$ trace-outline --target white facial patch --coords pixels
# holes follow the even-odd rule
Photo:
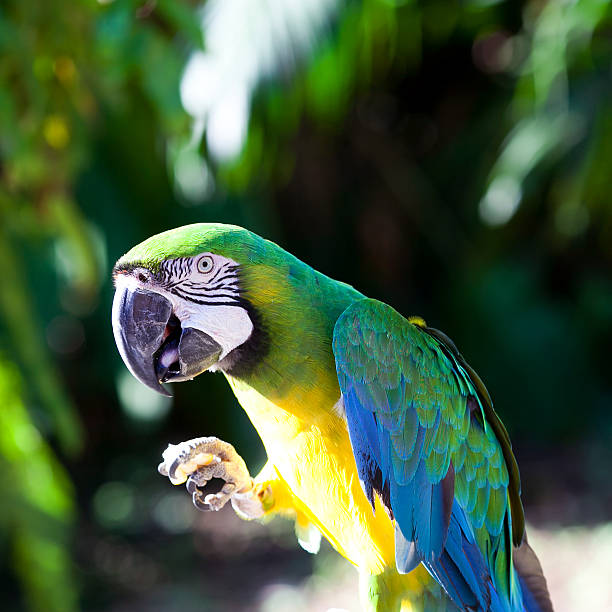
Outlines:
[[[171,301],[175,315],[179,318],[182,327],[190,327],[198,329],[212,337],[222,348],[222,352],[220,356],[219,361],[234,349],[247,341],[253,330],[253,325],[247,311],[242,306],[210,305],[201,305],[192,303],[171,294],[163,293],[165,297]]]
[[[128,274],[117,274],[114,279],[114,282],[116,291],[119,291],[125,288],[127,288],[133,291],[134,289],[144,288],[143,283],[139,282],[136,278]]]

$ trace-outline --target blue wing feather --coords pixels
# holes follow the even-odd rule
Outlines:
[[[480,381],[473,382],[469,367],[438,339],[412,324],[388,306],[374,300],[365,299],[350,305],[335,324],[333,347],[350,437],[361,482],[372,506],[376,492],[381,496],[396,524],[396,565],[399,572],[407,573],[422,563],[461,610],[522,610],[519,586],[512,573],[510,542],[511,521],[507,487],[509,481],[507,465],[508,449],[500,444],[509,445],[507,434],[498,420],[494,423],[495,431],[488,425],[482,398],[486,390]],[[510,472],[514,483],[519,481],[514,463]],[[511,594],[510,584],[518,585]]]

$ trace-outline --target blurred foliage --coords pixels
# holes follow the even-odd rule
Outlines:
[[[68,538],[68,526],[73,513],[72,488],[65,472],[29,419],[22,400],[22,385],[19,373],[4,355],[0,355],[0,396],[3,400],[0,415],[0,478],[4,494],[0,511],[0,523],[3,531],[10,534],[10,545],[15,568],[22,582],[29,609],[40,611],[53,610],[76,610],[76,591],[72,580],[71,561],[67,550]]]
[[[0,7],[0,259],[4,273],[0,299],[0,475],[6,492],[0,508],[0,541],[4,551],[0,587],[6,609],[65,611],[82,609],[203,609],[244,609],[281,571],[287,580],[309,575],[314,565],[269,525],[249,544],[203,530],[186,501],[156,476],[154,469],[165,443],[211,433],[232,441],[255,470],[264,453],[221,377],[205,377],[175,390],[174,406],[143,391],[120,364],[110,332],[111,266],[119,255],[147,235],[185,223],[212,220],[242,224],[275,240],[313,266],[446,331],[482,376],[512,434],[522,470],[526,502],[540,522],[609,522],[612,493],[608,475],[612,430],[608,351],[612,338],[612,211],[609,194],[612,172],[612,9],[601,0],[504,2],[497,0],[310,0],[222,1],[135,0],[77,1],[6,0]],[[239,599],[230,581],[236,573],[246,584]]]

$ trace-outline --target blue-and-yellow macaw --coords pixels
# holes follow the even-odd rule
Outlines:
[[[317,534],[321,534],[359,570],[363,607],[378,611],[415,610],[548,611],[552,608],[539,562],[525,539],[518,470],[506,430],[494,410],[485,385],[447,337],[417,317],[407,319],[388,306],[318,272],[273,243],[239,227],[219,224],[194,224],[153,236],[123,255],[114,268],[113,328],[118,348],[128,368],[143,383],[166,394],[160,383],[188,380],[205,371],[222,371],[261,438],[268,456],[267,464],[254,480],[232,446],[216,438],[199,438],[168,447],[159,470],[177,484],[185,481],[197,507],[217,510],[230,500],[238,513],[250,519],[282,511],[295,514],[299,540],[308,550],[317,550]],[[226,481],[220,493],[204,495],[201,486],[215,476]]]

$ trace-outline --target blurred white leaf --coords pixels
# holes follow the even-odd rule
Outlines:
[[[340,0],[219,0],[209,0],[203,10],[202,25],[206,51],[195,51],[187,62],[181,84],[181,98],[183,106],[190,115],[205,122],[208,150],[219,161],[231,160],[240,153],[246,139],[252,92],[262,80],[280,74],[291,74],[300,60],[312,52],[316,44],[324,35],[332,18],[340,5]]]

